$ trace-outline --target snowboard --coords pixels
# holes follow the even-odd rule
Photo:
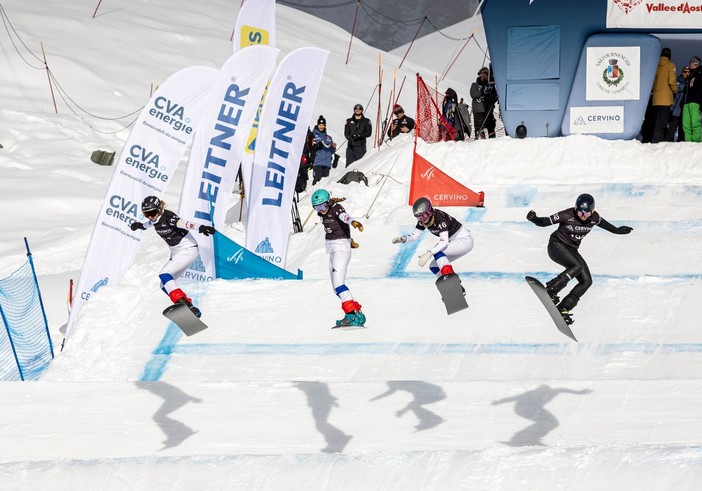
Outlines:
[[[352,325],[348,326],[338,325],[340,326],[334,325],[331,329],[343,331],[349,331],[367,329],[367,326],[360,326]]]
[[[527,282],[537,296],[548,312],[559,331],[570,338],[577,342],[577,340],[572,331],[561,315],[556,306],[551,299],[544,285],[538,280],[527,275],[525,278]]]
[[[188,307],[185,304],[179,303],[171,305],[164,310],[163,315],[169,319],[181,329],[186,336],[191,336],[206,329],[208,326],[203,321],[196,317]]]
[[[438,278],[435,283],[440,293],[448,314],[450,315],[465,309],[469,308],[463,292],[459,276],[453,272],[452,274],[444,275]]]

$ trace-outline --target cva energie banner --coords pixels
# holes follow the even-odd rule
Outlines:
[[[102,286],[118,284],[131,264],[141,245],[143,234],[131,231],[130,224],[137,220],[145,221],[140,209],[141,200],[149,195],[163,196],[184,153],[192,140],[201,118],[209,102],[212,89],[222,84],[228,76],[216,68],[195,66],[183,69],[169,77],[152,97],[142,111],[124,145],[92,233],[67,326],[66,338],[83,304]]]
[[[312,47],[304,47],[289,53],[280,63],[271,80],[261,114],[254,155],[254,163],[249,193],[249,211],[247,225],[246,248],[279,267],[284,267],[291,221],[291,210],[294,188],[305,137],[328,55],[328,51]]]

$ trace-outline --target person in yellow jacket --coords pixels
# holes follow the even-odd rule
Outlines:
[[[666,132],[671,116],[671,108],[674,102],[674,97],[678,91],[678,87],[676,77],[676,67],[671,61],[671,52],[670,48],[666,47],[662,49],[654,81],[652,92],[652,106],[655,119],[651,143],[657,143],[668,140]]]

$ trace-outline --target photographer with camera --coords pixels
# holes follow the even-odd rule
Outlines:
[[[363,157],[366,152],[366,139],[372,136],[372,125],[369,119],[364,116],[363,111],[363,106],[357,103],[354,107],[354,115],[346,120],[344,131],[344,135],[348,143],[346,154],[346,168],[357,160]]]
[[[470,92],[474,119],[475,133],[476,138],[485,138],[482,130],[486,128],[489,138],[496,138],[495,132],[496,122],[494,115],[494,109],[497,102],[497,94],[493,83],[489,83],[489,71],[487,67],[483,67],[479,70],[477,80],[471,85]]]

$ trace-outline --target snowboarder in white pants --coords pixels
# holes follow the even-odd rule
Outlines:
[[[182,219],[172,211],[165,209],[165,203],[156,196],[148,196],[143,201],[141,207],[143,215],[148,219],[146,224],[136,221],[130,225],[131,231],[142,230],[153,227],[162,239],[169,245],[171,254],[169,259],[159,273],[160,287],[169,296],[173,303],[182,303],[188,306],[195,316],[200,317],[202,312],[192,304],[192,300],[188,298],[175,281],[190,265],[197,257],[199,253],[197,242],[189,231],[195,229],[206,236],[213,235],[216,229],[207,225],[199,225]]]
[[[423,267],[429,262],[429,269],[437,277],[451,274],[455,274],[451,263],[471,251],[474,246],[474,241],[469,231],[457,220],[442,210],[434,208],[428,198],[423,197],[416,200],[413,206],[413,215],[419,220],[411,234],[393,238],[392,242],[396,244],[416,241],[420,238],[425,230],[429,230],[433,235],[438,236],[439,240],[434,246],[419,256],[418,266]]]
[[[311,202],[318,215],[322,220],[325,232],[325,243],[326,251],[329,255],[329,268],[332,285],[336,294],[342,302],[341,306],[345,314],[344,318],[336,321],[336,326],[364,326],[366,318],[361,310],[361,306],[354,298],[346,284],[346,272],[351,257],[352,241],[350,237],[350,226],[362,232],[363,228],[362,224],[347,214],[345,210],[336,199],[331,200],[329,192],[320,188],[311,195]]]

